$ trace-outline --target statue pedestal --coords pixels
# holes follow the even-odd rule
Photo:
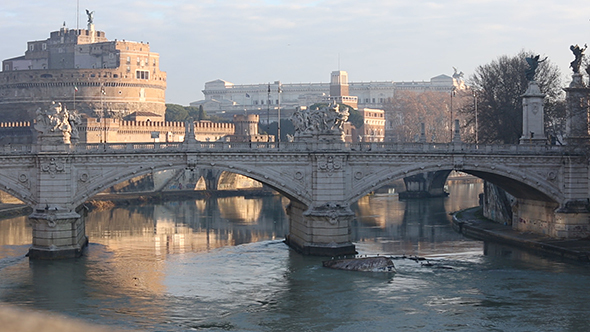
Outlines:
[[[520,144],[546,144],[547,141],[544,130],[544,110],[543,103],[545,94],[541,93],[540,89],[536,81],[529,81],[529,85],[526,91],[522,96],[523,110],[523,125],[522,136],[520,139]]]
[[[585,85],[581,74],[575,73],[572,77],[572,81],[569,87],[564,89],[566,92],[566,112],[567,116],[566,125],[566,141],[568,145],[585,145],[589,144],[590,138],[588,124],[589,107],[588,103],[590,95],[590,89]]]
[[[38,152],[65,152],[70,151],[71,147],[70,134],[66,132],[66,133],[59,132],[52,134],[38,134],[37,139],[37,146]]]

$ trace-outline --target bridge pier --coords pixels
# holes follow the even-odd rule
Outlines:
[[[442,197],[446,195],[444,188],[447,178],[451,171],[446,169],[445,171],[427,172],[407,177],[403,179],[406,188],[406,192],[400,192],[399,197],[403,199],[414,198],[437,197]]]
[[[290,220],[290,226],[289,233],[286,237],[285,242],[291,247],[297,251],[307,255],[328,256],[348,255],[356,253],[355,247],[351,240],[351,225],[354,215],[349,206],[344,206],[334,203],[328,203],[308,209],[304,204],[293,200],[286,209]]]
[[[56,208],[48,206],[44,207],[38,206],[29,217],[32,227],[33,242],[28,254],[29,258],[34,259],[54,259],[73,258],[81,256],[83,249],[88,245],[88,239],[85,233],[85,224],[83,216],[75,212],[69,211],[61,211]]]

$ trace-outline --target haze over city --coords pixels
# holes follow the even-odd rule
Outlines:
[[[1,10],[0,30],[4,36],[0,48],[0,58],[5,59],[23,54],[27,41],[45,39],[65,23],[67,28],[86,27],[85,9],[95,10],[94,21],[97,30],[105,31],[109,40],[120,39],[149,42],[152,51],[161,55],[160,69],[167,72],[166,102],[186,105],[203,97],[201,92],[205,82],[220,78],[238,84],[273,82],[328,82],[331,70],[348,70],[351,81],[398,81],[427,80],[439,74],[451,75],[455,66],[468,78],[476,67],[505,54],[513,55],[524,49],[546,56],[563,71],[565,82],[570,71],[568,67],[574,57],[568,47],[573,44],[584,44],[590,41],[590,3],[586,1],[473,1],[457,0],[420,2],[367,0],[361,3],[347,0],[331,1],[229,0],[196,2],[189,0],[119,2],[112,0],[96,1],[79,0],[79,16],[76,1],[38,1],[4,3]]]

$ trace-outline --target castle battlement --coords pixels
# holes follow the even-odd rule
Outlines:
[[[31,127],[31,123],[29,122],[3,122],[1,123],[0,124],[0,128],[26,128]]]

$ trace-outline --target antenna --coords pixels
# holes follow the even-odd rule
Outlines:
[[[76,30],[79,30],[79,0],[77,0],[76,18]]]

